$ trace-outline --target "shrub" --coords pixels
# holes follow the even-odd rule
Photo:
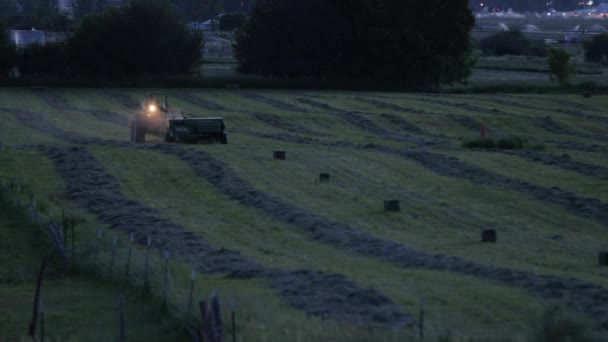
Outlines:
[[[137,74],[178,74],[188,73],[200,64],[202,59],[202,33],[188,30],[185,22],[168,3],[154,0],[135,0],[125,7],[117,9],[111,8],[98,14],[86,16],[79,25],[68,43],[71,64],[78,73],[91,75],[110,76],[125,76]]]
[[[585,57],[587,61],[592,62],[600,62],[603,64],[608,64],[608,34],[601,34],[595,36],[590,40],[583,43],[585,53]]]
[[[495,55],[499,56],[506,55],[527,55],[541,57],[546,57],[548,53],[546,48],[543,42],[539,42],[533,41],[528,38],[520,30],[510,30],[508,31],[500,32],[485,38],[480,41],[480,48],[486,55]]]
[[[565,86],[569,84],[571,78],[575,73],[575,69],[574,65],[570,61],[570,57],[568,53],[564,50],[560,49],[550,49],[549,54],[548,62],[550,73],[552,79],[556,79],[561,86]]]

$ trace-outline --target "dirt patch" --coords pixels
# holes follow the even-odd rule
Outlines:
[[[172,92],[171,95],[172,96],[209,111],[227,111],[228,109],[221,105],[203,98],[199,97],[187,92]]]
[[[306,113],[310,113],[310,111],[306,109],[284,101],[257,94],[245,92],[241,92],[240,95],[244,98],[258,102],[264,103],[272,106],[278,109],[287,111],[291,112]]]
[[[47,91],[37,92],[34,93],[40,98],[51,108],[55,110],[77,110],[77,108],[70,103],[67,99],[60,95],[51,91]]]
[[[415,322],[410,316],[404,313],[386,297],[371,289],[362,289],[352,281],[340,275],[308,270],[291,271],[267,268],[254,262],[238,252],[212,246],[196,234],[189,232],[171,220],[164,218],[155,210],[122,194],[118,181],[104,169],[102,164],[84,147],[62,148],[42,145],[39,150],[49,157],[66,183],[66,194],[67,198],[98,217],[101,222],[108,224],[111,228],[129,233],[133,231],[136,242],[143,245],[147,242],[147,238],[151,237],[155,248],[171,251],[196,265],[203,272],[226,274],[228,277],[243,278],[260,277],[269,279],[271,284],[291,305],[310,314],[324,318],[340,320],[363,325],[378,324],[392,326],[410,325]],[[145,146],[149,149],[158,149],[158,147]]]
[[[522,150],[520,151],[500,151],[503,153],[513,155],[559,168],[576,172],[586,176],[605,178],[608,178],[608,168],[598,165],[576,161],[566,154],[559,155],[546,153],[542,153],[526,150]]]
[[[123,93],[111,92],[103,92],[103,94],[109,97],[123,106],[131,110],[137,110],[141,109],[141,103],[138,101],[134,99],[129,95]]]
[[[534,273],[509,269],[495,266],[481,265],[458,258],[417,251],[392,241],[380,239],[349,225],[333,222],[278,198],[257,190],[248,182],[241,178],[225,164],[203,151],[182,148],[172,145],[154,145],[151,149],[177,156],[192,167],[196,174],[204,178],[222,192],[243,205],[260,209],[276,219],[299,229],[311,239],[349,250],[362,255],[375,257],[405,267],[425,268],[455,272],[487,279],[497,280],[509,285],[527,289],[545,298],[559,300],[580,307],[597,319],[608,328],[608,290],[596,285],[579,280],[562,278],[555,276],[540,276]],[[442,169],[441,162],[448,162],[447,170],[438,173],[462,172],[459,162],[454,167],[454,161],[423,152],[406,152],[406,157],[420,161],[433,169]],[[438,159],[429,163],[428,158]]]

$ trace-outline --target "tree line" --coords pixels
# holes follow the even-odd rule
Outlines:
[[[535,12],[540,12],[552,9],[560,11],[571,11],[580,8],[579,0],[471,0],[470,3],[471,8],[477,11],[485,7],[490,9],[497,8],[504,10],[511,9],[518,12],[524,12],[528,11]],[[485,6],[481,6],[482,3]]]

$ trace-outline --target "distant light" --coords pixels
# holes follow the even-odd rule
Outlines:
[[[594,2],[594,1],[591,0],[587,2],[588,7],[589,6],[593,6]]]

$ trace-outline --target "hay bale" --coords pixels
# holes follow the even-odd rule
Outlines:
[[[273,155],[274,157],[274,159],[281,160],[285,160],[286,158],[286,152],[284,151],[274,151]]]
[[[495,229],[486,229],[482,231],[482,237],[481,241],[484,242],[496,243],[497,239],[497,234]]]
[[[330,180],[330,174],[328,173],[320,173],[319,176],[319,181],[322,183],[328,183]]]
[[[399,200],[385,200],[384,203],[384,210],[387,211],[396,212],[400,211],[400,204]]]

